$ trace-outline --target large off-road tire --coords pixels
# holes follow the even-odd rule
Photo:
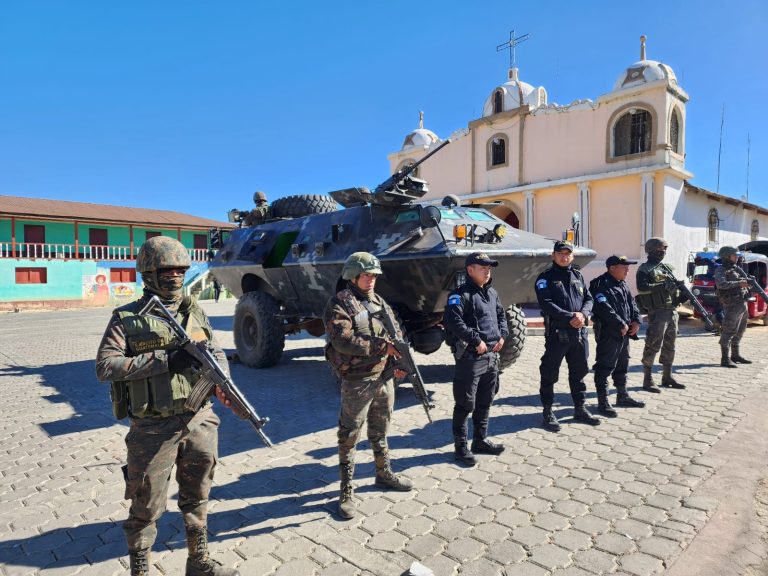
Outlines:
[[[329,196],[325,195],[294,195],[275,200],[271,205],[271,212],[273,217],[278,218],[296,218],[309,215],[332,212],[337,210],[337,206],[335,200]]]
[[[521,308],[513,305],[508,307],[505,313],[509,332],[509,335],[505,342],[504,346],[499,353],[499,369],[504,370],[513,364],[520,356],[524,347],[527,332],[525,316]]]
[[[243,294],[238,301],[235,309],[233,330],[235,344],[240,361],[244,364],[256,368],[265,368],[273,366],[280,360],[285,345],[285,337],[282,319],[278,318],[279,307],[274,298],[265,292],[256,291]]]

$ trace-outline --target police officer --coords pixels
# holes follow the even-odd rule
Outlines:
[[[239,571],[225,567],[210,557],[207,540],[207,518],[208,498],[216,464],[219,420],[208,400],[195,412],[190,412],[183,404],[199,378],[195,371],[196,361],[184,350],[173,346],[173,334],[164,325],[137,313],[153,295],[157,295],[195,341],[208,341],[219,364],[228,372],[226,357],[216,341],[209,320],[194,298],[182,296],[183,277],[191,262],[188,252],[180,242],[168,237],[154,237],[142,244],[135,263],[144,283],[144,295],[139,300],[116,309],[100,343],[96,360],[96,374],[100,381],[112,381],[113,409],[117,418],[130,417],[130,429],[126,437],[127,465],[124,469],[126,481],[126,497],[131,503],[124,529],[129,550],[131,575],[148,576],[150,568],[150,551],[157,534],[156,522],[165,510],[171,470],[175,463],[179,491],[178,504],[184,520],[189,554],[186,564],[186,575],[239,576]],[[215,395],[226,405],[231,405],[218,387]]]
[[[748,292],[749,282],[737,265],[738,260],[741,255],[735,247],[729,246],[722,246],[719,251],[719,255],[722,265],[715,270],[714,277],[718,297],[724,314],[720,339],[721,355],[721,367],[736,368],[738,363],[749,364],[752,362],[742,357],[739,352],[739,344],[746,329],[748,314],[746,299]]]
[[[623,256],[612,255],[606,261],[607,271],[590,282],[589,290],[593,298],[593,323],[596,342],[596,359],[593,369],[598,401],[598,413],[608,417],[616,417],[617,413],[608,400],[608,377],[611,376],[617,391],[616,405],[626,407],[644,407],[644,403],[631,398],[626,389],[630,339],[636,336],[641,325],[641,314],[625,280],[630,266],[638,263]]]
[[[367,435],[374,453],[376,472],[376,485],[401,491],[410,491],[413,485],[410,480],[393,472],[386,437],[393,410],[395,395],[392,377],[403,378],[407,373],[392,366],[393,360],[400,357],[378,315],[384,309],[393,319],[391,307],[374,291],[377,279],[382,272],[379,260],[371,254],[357,251],[348,257],[343,267],[337,293],[329,300],[324,313],[327,341],[325,349],[326,358],[341,381],[341,407],[339,419],[338,438],[341,484],[338,510],[342,518],[349,519],[355,516],[353,481],[356,448],[363,424],[367,421]]]
[[[672,366],[675,354],[675,344],[678,328],[678,314],[675,308],[686,299],[681,294],[671,270],[663,262],[669,244],[662,238],[652,237],[645,242],[647,261],[638,268],[636,275],[636,282],[638,293],[636,299],[639,309],[648,315],[645,343],[642,360],[644,374],[643,389],[647,391],[657,393],[661,392],[652,379],[652,369],[657,353],[663,368],[661,386],[682,389],[686,386],[678,382],[672,377]]]
[[[498,378],[499,352],[509,334],[505,313],[496,291],[491,285],[491,268],[498,266],[498,262],[480,251],[469,255],[465,261],[467,280],[449,295],[443,321],[448,340],[452,345],[456,362],[453,385],[454,406],[452,424],[456,460],[465,465],[475,465],[475,454],[499,455],[504,451],[503,445],[488,440],[489,409],[499,387]],[[473,424],[473,437],[470,451],[467,440],[468,430],[467,421],[471,413]]]
[[[592,299],[587,289],[582,275],[573,265],[573,244],[563,241],[559,241],[554,244],[552,256],[553,265],[538,276],[535,285],[538,302],[545,320],[545,351],[540,362],[540,395],[543,406],[544,428],[553,431],[560,431],[560,425],[552,410],[554,399],[554,384],[558,381],[560,366],[564,357],[568,365],[570,390],[574,406],[574,420],[591,425],[598,425],[601,421],[589,413],[585,406],[585,396],[586,386],[582,379],[588,374],[588,345],[586,329],[593,305]]]

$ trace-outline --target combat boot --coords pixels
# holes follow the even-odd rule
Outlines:
[[[467,444],[467,439],[457,439],[455,442],[455,450],[454,457],[458,462],[467,466],[474,466],[476,463],[476,459],[474,455],[470,450]]]
[[[393,489],[399,491],[410,491],[413,487],[413,483],[408,479],[401,475],[395,474],[391,467],[388,451],[374,454],[376,469],[375,485]]]
[[[678,382],[672,377],[672,369],[671,365],[663,365],[663,373],[661,382],[661,386],[670,388],[679,389],[684,389],[687,387],[685,385]]]
[[[559,422],[553,412],[551,405],[545,405],[543,412],[543,424],[544,428],[550,431],[556,432],[560,431],[561,427]]]
[[[626,390],[626,384],[622,385],[616,385],[617,393],[616,406],[623,407],[634,407],[641,408],[645,406],[644,402],[636,400],[629,396]]]
[[[737,365],[730,359],[729,346],[721,344],[721,367],[732,368],[737,368]]]
[[[186,534],[189,554],[186,565],[185,576],[240,576],[240,572],[235,569],[225,567],[219,562],[211,558],[208,548],[207,531],[205,527],[186,527]]]
[[[352,519],[356,514],[356,509],[354,501],[354,488],[352,482],[354,471],[354,463],[340,463],[340,473],[341,477],[340,492],[338,511],[340,516],[345,519]]]
[[[739,345],[735,344],[731,344],[731,349],[730,360],[733,362],[743,364],[751,364],[753,361],[748,360],[740,355],[739,350]]]
[[[574,420],[579,422],[593,426],[599,425],[601,422],[599,418],[593,416],[587,409],[584,404],[579,404],[574,407]]]
[[[656,385],[652,378],[652,367],[644,366],[643,368],[644,374],[643,385],[643,390],[650,392],[656,393],[660,393],[662,391]]]
[[[502,444],[493,442],[484,438],[473,438],[471,446],[471,453],[478,454],[499,455],[504,452],[505,448]]]
[[[602,415],[611,418],[617,417],[619,415],[616,411],[611,405],[609,401],[606,386],[600,385],[597,390],[598,404],[598,412]]]
[[[130,571],[131,576],[149,576],[150,556],[150,548],[138,550],[129,551]]]

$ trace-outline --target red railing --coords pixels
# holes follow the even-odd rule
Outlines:
[[[133,255],[129,246],[77,245],[72,244],[34,243],[22,243],[0,242],[0,258],[35,259],[39,258],[54,259],[74,259],[106,261],[111,260],[134,260],[139,248],[134,246]],[[190,256],[193,262],[204,262],[208,260],[208,250],[202,249],[189,249]]]

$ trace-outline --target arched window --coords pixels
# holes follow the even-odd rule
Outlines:
[[[752,221],[751,228],[751,241],[755,241],[759,239],[759,223],[757,219],[756,219]]]
[[[494,92],[493,109],[493,113],[496,114],[503,112],[503,91],[499,89]]]
[[[677,110],[673,110],[671,115],[670,122],[670,143],[672,151],[676,153],[680,153],[680,122],[679,115]]]
[[[495,167],[507,165],[507,153],[508,148],[507,143],[507,136],[503,134],[496,134],[488,142],[487,149],[488,159],[487,166],[489,169]]]
[[[718,214],[717,208],[713,208],[709,210],[707,222],[708,226],[708,242],[712,244],[718,244],[718,237],[720,220]]]
[[[615,124],[613,130],[614,152],[614,157],[618,157],[651,151],[652,133],[652,118],[650,113],[646,110],[634,108],[630,108],[628,112],[621,116]]]

